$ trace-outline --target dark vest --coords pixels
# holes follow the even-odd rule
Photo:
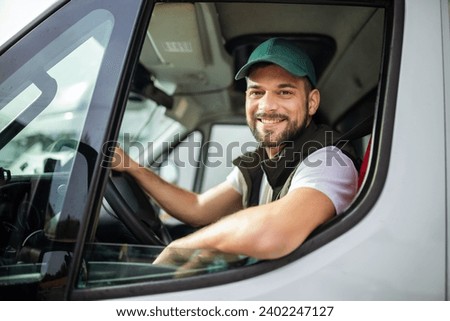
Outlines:
[[[249,192],[243,198],[243,204],[244,208],[257,205],[259,204],[259,194],[263,173],[265,173],[269,184],[273,190],[272,201],[276,200],[285,195],[290,185],[291,180],[296,169],[308,155],[321,148],[334,145],[350,158],[358,169],[359,162],[351,145],[344,141],[339,141],[340,134],[325,125],[316,125],[312,120],[309,125],[295,141],[287,142],[279,155],[271,159],[267,155],[263,147],[259,147],[255,151],[244,154],[233,161],[233,164],[239,168],[242,173]]]

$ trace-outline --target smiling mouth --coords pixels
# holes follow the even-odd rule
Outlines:
[[[276,124],[281,122],[285,120],[284,118],[275,118],[277,119],[268,118],[270,119],[266,118],[257,118],[257,120],[263,124]]]

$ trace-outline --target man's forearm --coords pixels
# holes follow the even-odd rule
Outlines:
[[[309,188],[299,188],[278,201],[259,206],[251,207],[228,216],[188,236],[175,241],[168,246],[175,248],[202,249],[216,250],[233,254],[242,254],[261,259],[274,259],[289,254],[301,244],[315,228],[330,218],[334,215],[334,207],[329,198],[320,192]]]
[[[216,221],[226,215],[234,212],[242,208],[241,196],[229,183],[225,182],[213,188],[202,194],[197,194],[181,188],[173,184],[167,182],[150,170],[142,166],[131,158],[120,148],[116,146],[114,157],[111,164],[111,169],[121,172],[126,172],[132,176],[137,182],[163,209],[176,218],[188,224],[195,226],[203,226]]]
[[[195,226],[202,225],[203,221],[201,216],[201,212],[198,208],[198,195],[167,182],[149,169],[142,167],[131,167],[127,171],[150,196],[168,213],[178,219],[188,224]]]
[[[289,253],[292,249],[286,241],[281,237],[282,233],[278,228],[276,216],[275,212],[261,213],[261,206],[249,208],[228,216],[215,223],[208,226],[188,236],[175,241],[169,245],[173,248],[204,249],[216,250],[227,253],[236,254],[241,254],[262,259],[272,259],[277,258]]]

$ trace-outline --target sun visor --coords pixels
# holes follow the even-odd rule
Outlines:
[[[232,81],[232,60],[223,47],[214,5],[210,4],[175,3],[164,3],[156,5],[154,10],[141,56],[141,62],[158,80],[171,82],[177,84],[177,92],[199,92],[219,89],[227,87]]]

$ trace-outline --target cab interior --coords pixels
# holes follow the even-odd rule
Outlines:
[[[134,78],[128,108],[140,101],[151,100],[164,107],[166,116],[181,124],[183,128],[167,149],[172,149],[194,131],[201,129],[204,141],[211,137],[211,128],[216,124],[239,124],[245,127],[245,80],[234,81],[234,76],[256,46],[270,37],[282,37],[297,42],[310,56],[316,68],[319,89],[321,93],[321,105],[315,117],[316,122],[327,124],[343,134],[350,133],[349,139],[362,162],[368,149],[368,143],[372,134],[373,122],[377,101],[383,52],[384,9],[371,7],[276,3],[159,3],[155,5]],[[161,158],[165,152],[143,149],[137,157],[149,167],[160,170],[153,160]],[[200,193],[208,184],[204,169],[200,166],[197,170],[193,184],[188,187]],[[183,226],[181,236],[193,231],[189,226]],[[208,159],[208,151],[202,149],[200,158]],[[134,220],[131,209],[125,220]],[[137,231],[139,222],[130,223]],[[179,236],[179,230],[172,232],[175,238]],[[122,126],[122,131],[126,131],[126,122]]]

